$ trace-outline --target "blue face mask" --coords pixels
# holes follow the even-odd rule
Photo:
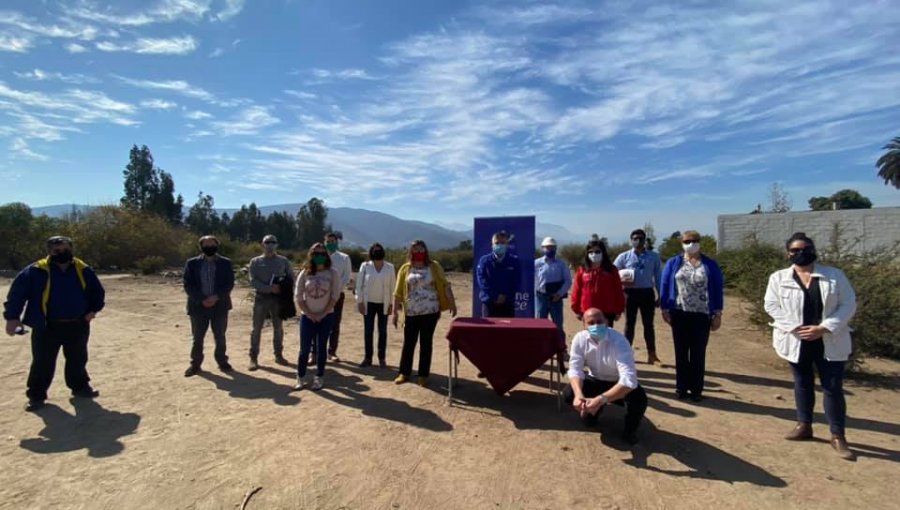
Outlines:
[[[594,325],[589,325],[587,329],[591,337],[598,340],[602,340],[606,337],[608,326],[605,324],[592,324]]]
[[[507,245],[503,244],[496,244],[492,246],[493,253],[499,256],[501,256],[505,255],[507,249]]]
[[[548,248],[544,250],[544,255],[548,258],[554,258],[556,254],[556,249],[552,249]]]

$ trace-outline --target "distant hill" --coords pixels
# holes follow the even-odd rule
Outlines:
[[[364,209],[340,207],[329,208],[328,220],[334,229],[343,232],[345,245],[366,247],[377,241],[388,247],[400,247],[405,246],[414,239],[424,239],[432,249],[451,248],[466,240],[472,240],[473,229],[452,229],[437,224],[414,220],[407,220],[383,213]],[[573,233],[562,226],[537,222],[536,242],[540,243],[541,239],[546,236],[554,237],[560,244],[586,242],[587,237]],[[74,209],[85,213],[94,207],[74,204],[61,204],[32,208],[33,214],[59,217],[71,213]],[[294,216],[304,204],[296,203],[264,206],[258,206],[264,216],[277,211],[285,211]],[[217,212],[232,215],[239,209],[233,208],[219,208]],[[451,224],[462,228],[463,224]]]

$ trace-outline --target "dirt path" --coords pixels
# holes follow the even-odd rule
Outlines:
[[[109,305],[92,327],[90,373],[102,396],[94,402],[70,402],[60,366],[45,410],[36,416],[22,411],[30,350],[27,337],[4,337],[0,344],[0,439],[0,508],[236,509],[249,489],[263,487],[248,503],[248,509],[301,508],[417,509],[440,508],[807,508],[824,503],[833,508],[887,508],[895,495],[891,480],[900,480],[899,363],[871,363],[894,388],[877,388],[848,381],[848,438],[860,459],[852,464],[838,459],[826,442],[788,443],[780,438],[794,422],[792,387],[788,368],[776,358],[765,335],[750,329],[731,300],[722,330],[712,336],[708,355],[707,400],[697,405],[674,399],[674,369],[639,365],[639,376],[651,399],[639,446],[627,449],[619,440],[622,411],[614,406],[603,415],[599,432],[584,430],[574,413],[556,411],[555,398],[547,391],[545,370],[501,399],[476,377],[470,362],[460,364],[459,406],[445,406],[447,317],[441,318],[436,335],[432,388],[392,384],[400,354],[401,332],[390,330],[388,353],[391,370],[357,368],[362,355],[362,320],[349,306],[345,315],[340,353],[345,362],[328,367],[325,391],[290,392],[294,372],[271,362],[270,329],[265,330],[260,372],[246,372],[250,311],[246,288],[235,292],[235,307],[229,326],[229,354],[237,371],[231,375],[220,374],[209,359],[201,377],[183,378],[191,342],[182,291],[175,280],[122,277],[106,279]],[[673,360],[670,332],[658,321],[658,341],[664,362]],[[457,296],[470,296],[469,275],[452,275]],[[296,358],[298,331],[293,323],[286,329],[289,358]],[[816,434],[823,439],[828,431],[818,402]],[[571,313],[565,319],[570,336],[578,329]],[[637,359],[646,359],[639,328]],[[5,295],[10,280],[1,279],[0,291]]]

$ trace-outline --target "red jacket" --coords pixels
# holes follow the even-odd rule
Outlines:
[[[621,314],[625,308],[625,293],[618,272],[614,270],[610,272],[604,271],[600,266],[586,270],[580,266],[574,278],[571,300],[571,307],[575,314],[580,316],[587,310],[591,308],[597,308],[607,314]]]

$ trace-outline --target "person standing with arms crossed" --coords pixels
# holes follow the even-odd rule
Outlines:
[[[476,276],[479,289],[479,298],[482,305],[482,317],[515,317],[515,295],[521,276],[521,269],[518,257],[513,254],[507,252],[509,241],[509,234],[503,230],[492,235],[492,252],[482,256],[479,260],[476,271]]]

